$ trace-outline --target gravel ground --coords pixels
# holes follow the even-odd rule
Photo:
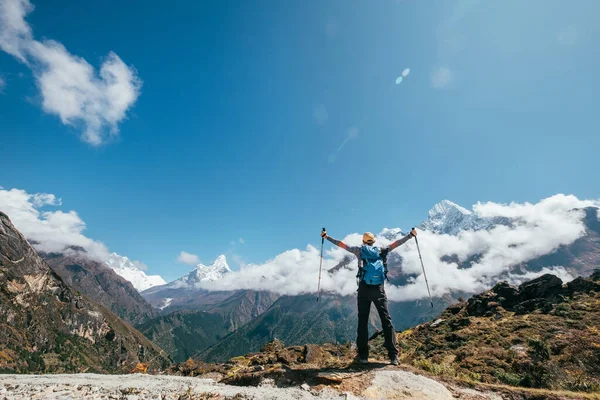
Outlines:
[[[466,389],[454,388],[454,395],[442,384],[434,380],[402,370],[379,370],[365,375],[347,374],[342,378],[347,385],[345,390],[361,392],[359,398],[347,392],[343,393],[327,387],[318,393],[305,384],[292,388],[278,388],[269,383],[268,379],[258,386],[243,387],[220,384],[210,379],[205,379],[164,375],[144,375],[140,374],[118,375],[83,374],[47,375],[0,375],[0,400],[34,399],[67,400],[71,399],[154,400],[223,400],[232,399],[280,400],[329,399],[344,400],[371,399],[402,400],[408,399],[421,400],[449,400],[453,399],[476,400],[501,400],[500,396],[492,393]]]
[[[172,376],[132,374],[133,375],[66,374],[64,375],[0,375],[0,399],[54,399],[58,400],[79,399],[122,399],[131,400],[154,399],[189,399],[191,394],[191,399],[203,399],[202,394],[213,394],[215,399],[224,399],[241,394],[241,399],[281,400],[326,399],[346,399],[351,397],[332,390],[326,390],[316,395],[301,388],[278,388],[265,385],[257,387],[241,387],[218,384],[209,379],[204,379]]]

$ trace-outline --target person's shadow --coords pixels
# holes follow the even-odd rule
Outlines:
[[[365,364],[357,363],[353,363],[349,365],[348,365],[347,369],[372,369],[383,368],[392,364],[381,362],[370,362]]]

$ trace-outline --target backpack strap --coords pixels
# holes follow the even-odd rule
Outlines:
[[[389,252],[389,248],[385,248],[380,250],[380,255],[382,259],[384,268],[384,279],[388,281],[389,282],[388,274],[387,257]]]
[[[358,271],[356,276],[357,282],[357,286],[361,284],[360,283],[364,278],[364,276],[366,272],[364,268],[367,262],[367,260],[363,258],[359,258],[358,267]]]
[[[356,276],[357,280],[357,286],[361,284],[359,283],[364,279],[365,271],[363,267],[361,266],[360,265]],[[363,264],[365,261],[366,260],[362,260]]]

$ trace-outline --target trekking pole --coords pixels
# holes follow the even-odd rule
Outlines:
[[[322,241],[320,257],[319,280],[318,278],[318,289],[317,302],[319,301],[320,291],[321,272],[322,268],[323,254],[324,238],[322,235]],[[323,227],[322,232],[324,232],[327,230],[324,228]]]
[[[416,236],[414,236],[414,237],[418,251],[419,257],[423,272],[427,288],[430,300],[431,309],[432,308],[434,308],[430,291],[427,278],[424,267],[420,250],[418,243],[418,240]],[[413,227],[412,229],[414,230],[415,228]]]

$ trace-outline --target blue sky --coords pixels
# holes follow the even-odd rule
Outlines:
[[[8,52],[0,52],[0,136],[2,143],[0,186],[49,193],[62,198],[64,210],[75,210],[87,224],[86,235],[103,242],[113,251],[143,261],[168,280],[181,275],[191,268],[174,261],[183,249],[209,262],[220,254],[237,255],[246,262],[260,262],[290,248],[318,245],[320,228],[325,225],[333,236],[397,226],[405,229],[423,220],[431,206],[446,197],[468,208],[477,201],[534,201],[558,193],[571,193],[581,198],[600,198],[596,158],[600,143],[597,107],[600,26],[594,20],[600,9],[597,1],[408,1],[215,1],[166,3],[141,1],[32,1],[36,9],[26,17],[36,39],[53,39],[98,69],[111,51],[136,70],[142,84],[139,96],[117,124],[120,134],[98,147],[81,140],[82,127],[65,125],[57,115],[43,111],[43,99],[31,69]],[[407,66],[411,72],[399,86],[394,81]],[[351,131],[357,133],[336,153]]]

